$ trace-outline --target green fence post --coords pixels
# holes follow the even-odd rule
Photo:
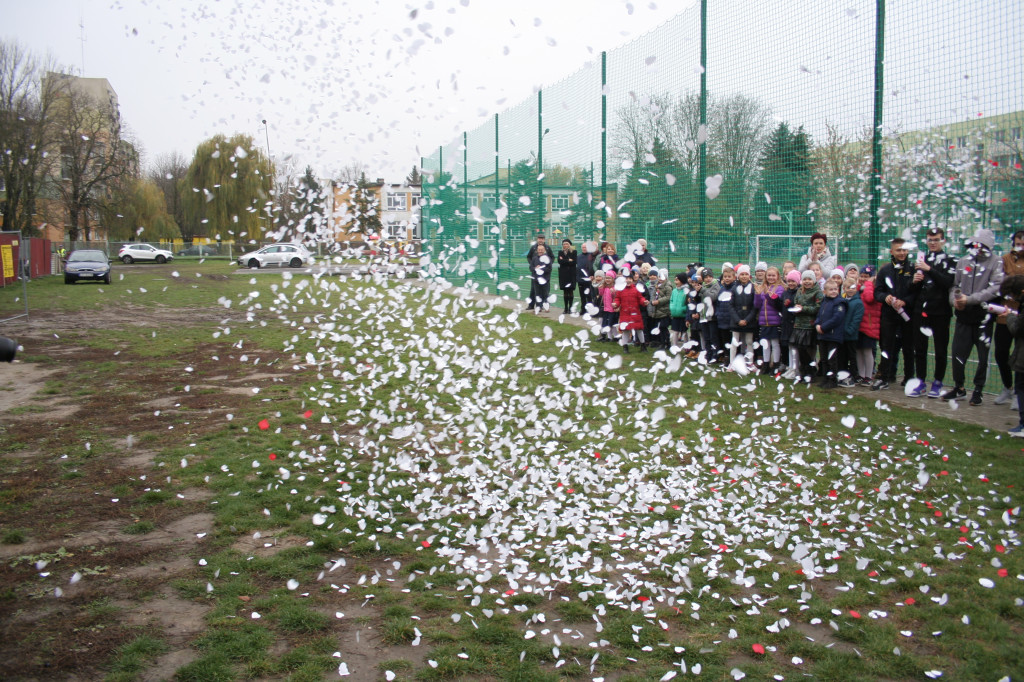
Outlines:
[[[607,212],[607,93],[607,53],[602,50],[601,57],[601,135],[601,168],[602,172],[601,195],[602,211]],[[606,229],[603,232],[603,237],[607,239],[608,230],[606,225]]]
[[[703,140],[699,146],[699,170],[697,185],[699,213],[698,250],[698,262],[705,262],[706,210],[706,204],[707,198],[704,189],[704,180],[706,176],[706,132]],[[699,107],[700,125],[706,128],[707,118],[707,83],[707,0],[701,0],[701,16],[700,61],[701,65],[700,84],[700,102]]]
[[[878,260],[881,244],[880,212],[881,208],[882,160],[882,133],[883,111],[885,0],[876,0],[876,33],[874,99],[872,150],[872,161],[869,242],[869,261],[873,263]]]

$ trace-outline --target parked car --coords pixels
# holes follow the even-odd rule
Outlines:
[[[64,278],[65,284],[74,284],[81,280],[102,282],[106,284],[111,284],[110,265],[107,256],[102,250],[73,250],[68,256],[65,262],[65,271]]]
[[[202,257],[219,255],[219,250],[216,246],[210,245],[192,245],[177,252],[177,256],[181,257],[188,256],[197,256]]]
[[[136,261],[154,261],[160,264],[173,260],[174,256],[170,251],[156,248],[148,244],[142,243],[133,243],[122,246],[118,253],[118,257],[124,264],[131,264]]]
[[[277,266],[282,267],[287,266],[297,268],[306,265],[312,265],[316,262],[314,255],[302,245],[286,243],[267,245],[256,251],[243,254],[238,258],[238,265],[242,267],[256,268]]]

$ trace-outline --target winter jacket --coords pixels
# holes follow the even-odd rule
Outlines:
[[[822,302],[815,320],[815,325],[822,327],[818,335],[818,340],[827,341],[842,342],[844,337],[846,312],[848,308],[848,301],[838,296],[830,298],[826,296]]]
[[[843,341],[857,341],[859,330],[864,314],[865,308],[859,292],[847,300],[848,306],[844,324]]]
[[[598,294],[600,298],[602,312],[614,312],[614,287],[610,286],[605,287],[599,287]]]
[[[559,280],[559,287],[563,290],[574,287],[577,276],[577,267],[578,257],[577,253],[573,248],[566,252],[561,249],[558,253],[557,257]]]
[[[716,319],[718,312],[717,299],[721,286],[718,281],[713,281],[711,285],[703,285],[700,291],[701,306],[699,304],[700,322],[710,322]]]
[[[651,267],[655,267],[656,263],[656,260],[650,252],[646,250],[636,251],[633,253],[635,266],[640,267],[643,263],[647,263],[651,265]]]
[[[621,291],[614,293],[614,307],[618,309],[619,315],[619,330],[635,329],[644,330],[644,324],[640,309],[649,303],[640,291],[638,286],[628,286]]]
[[[1003,270],[1003,280],[1015,275],[1024,275],[1024,252],[1011,251],[1002,256]],[[1007,299],[1004,304],[1010,309],[1017,310],[1019,305],[1017,301],[1013,300]]]
[[[832,255],[827,245],[825,250],[818,258],[817,262],[821,265],[824,277],[828,278],[833,270],[837,267],[837,262],[836,257]],[[813,246],[808,248],[807,253],[801,257],[798,268],[801,273],[809,268],[812,261],[811,257],[813,250]]]
[[[933,253],[929,251],[925,256],[924,260],[931,268],[928,272],[922,271],[924,278],[921,282],[911,284],[911,289],[914,293],[914,304],[912,310],[914,315],[921,315],[930,319],[949,320],[952,315],[952,308],[949,302],[949,292],[954,282],[957,260],[944,252]]]
[[[650,283],[649,288],[653,308],[652,319],[660,319],[670,317],[670,303],[671,299],[674,295],[674,289],[668,280],[660,281]]]
[[[785,288],[782,284],[777,284],[771,287],[767,287],[764,293],[755,293],[756,324],[759,326],[779,326],[781,323],[781,316],[782,298]]]
[[[716,311],[717,326],[721,329],[730,329],[734,328],[733,317],[732,296],[736,281],[728,285],[719,282],[719,290],[716,299]]]
[[[906,305],[904,309],[908,316],[913,309],[914,303],[914,292],[911,287],[913,277],[915,270],[911,261],[906,257],[902,262],[898,262],[893,259],[887,264],[880,268],[875,279],[874,297],[876,301],[882,304],[881,317],[888,323],[896,324],[897,320],[902,321],[902,316],[890,305],[886,304],[885,299],[891,295],[897,299],[904,301]]]
[[[801,310],[795,314],[794,321],[794,329],[813,329],[817,315],[821,306],[824,296],[821,290],[815,286],[808,292],[802,288],[798,289],[794,297],[794,306],[801,306]]]
[[[552,269],[553,265],[552,258],[547,254],[543,257],[534,254],[529,260],[531,278],[535,280],[540,285],[542,285],[550,283]]]
[[[743,284],[738,281],[733,284],[732,309],[733,318],[732,329],[736,331],[749,332],[756,330],[756,319],[757,313],[754,305],[755,301],[755,285],[753,281]],[[745,321],[745,325],[740,325],[740,321]]]
[[[780,332],[782,339],[788,340],[791,335],[795,318],[795,314],[790,312],[790,308],[795,305],[795,296],[799,288],[791,290],[787,287],[783,291],[780,296],[780,304],[779,308],[780,322]]]
[[[967,300],[964,310],[954,310],[957,320],[966,324],[980,324],[989,313],[983,305],[999,297],[999,291],[1003,278],[1003,261],[989,249],[984,247],[961,258],[957,265],[953,288],[950,292],[950,303],[954,302],[957,288]]]
[[[593,267],[592,272],[601,272],[609,270],[617,274],[619,270],[618,264],[619,260],[618,256],[614,254],[610,255],[606,254],[602,254],[597,258],[596,263]]]
[[[859,331],[868,337],[876,340],[880,338],[880,325],[882,304],[876,301],[874,296],[875,280],[867,280],[861,288],[860,296],[864,309],[863,316],[859,327]]]
[[[686,286],[673,288],[670,299],[670,314],[672,318],[685,317],[687,314],[687,302],[690,290]]]

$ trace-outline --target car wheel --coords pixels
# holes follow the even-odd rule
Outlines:
[[[248,265],[249,268],[257,269],[261,266],[258,260],[254,258],[253,258],[249,260]]]
[[[74,285],[76,282],[76,278],[73,278],[66,275],[64,279],[65,284],[68,285]]]
[[[129,255],[124,255],[121,259],[124,264],[129,265],[133,263],[134,259]]]
[[[291,259],[290,263],[290,267],[294,268],[298,268],[302,266],[302,261],[299,257],[295,257]]]
[[[104,284],[110,285],[112,280],[111,279],[110,275],[109,274],[103,279]]]
[[[167,263],[166,262],[167,258],[162,255],[158,255],[155,260],[156,260],[156,263],[161,264]]]

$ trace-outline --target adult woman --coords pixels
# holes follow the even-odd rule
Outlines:
[[[563,294],[564,314],[570,314],[573,303],[577,272],[577,251],[573,249],[571,240],[567,238],[562,241],[562,249],[557,256],[559,280],[559,287]]]
[[[594,272],[610,271],[614,275],[618,270],[618,263],[619,259],[616,253],[614,244],[607,242],[603,242],[601,246],[601,254],[597,260],[593,268]]]
[[[822,233],[816,233],[811,236],[811,245],[806,253],[801,259],[797,269],[802,273],[809,269],[812,263],[817,263],[821,266],[823,273],[830,273],[836,268],[837,264],[836,258],[830,251],[827,245],[827,236]]]

